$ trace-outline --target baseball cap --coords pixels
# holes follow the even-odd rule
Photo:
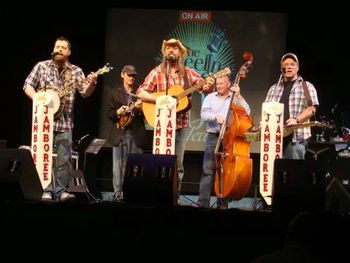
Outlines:
[[[280,61],[281,65],[282,63],[285,59],[290,58],[294,60],[295,62],[299,64],[299,63],[298,59],[296,55],[292,53],[287,53],[283,55],[281,59],[281,63]]]
[[[129,75],[137,75],[137,72],[135,66],[131,65],[125,65],[122,69],[122,73],[125,73]]]

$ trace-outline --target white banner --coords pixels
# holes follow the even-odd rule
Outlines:
[[[32,139],[31,146],[32,156],[38,172],[43,189],[45,189],[51,182],[52,160],[53,136],[53,128],[54,114],[57,110],[59,105],[54,105],[53,99],[51,94],[47,92],[39,92],[34,95],[33,100],[32,127]]]
[[[160,154],[175,155],[175,143],[176,121],[176,107],[177,103],[176,99],[170,96],[161,96],[156,99],[155,123],[153,139],[153,154]]]
[[[274,166],[274,160],[282,158],[283,140],[283,135],[284,105],[280,103],[276,102],[269,102],[267,103],[263,103],[262,107],[261,130],[260,162],[260,192],[265,201],[270,206],[272,202],[272,197]]]

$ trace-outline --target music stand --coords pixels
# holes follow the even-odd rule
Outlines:
[[[84,178],[83,171],[79,170],[74,170],[72,175],[72,179],[70,183],[69,190],[69,192],[75,193],[76,195],[85,197],[84,199],[90,201],[88,202],[94,201],[96,202],[101,201],[95,197],[90,191],[86,183]],[[83,169],[85,172],[86,166],[86,154],[89,153],[97,154],[102,147],[106,141],[106,140],[95,138],[89,135],[85,135],[82,139],[78,140],[80,141],[79,146],[79,151],[84,151],[84,160]],[[85,149],[81,149],[82,145],[82,141],[85,137],[86,138],[90,139]]]

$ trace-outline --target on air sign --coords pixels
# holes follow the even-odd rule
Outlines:
[[[211,21],[211,12],[207,11],[195,11],[191,10],[189,11],[180,11],[179,16],[179,21],[182,22],[190,22],[188,21],[195,22],[207,22]]]

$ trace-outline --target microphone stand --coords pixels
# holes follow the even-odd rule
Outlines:
[[[283,77],[283,73],[284,75],[283,71],[280,75],[279,79],[276,85],[277,88],[279,86],[281,81]]]
[[[168,94],[169,83],[170,67],[170,63],[168,57],[166,60],[166,91],[165,95],[167,96]]]

